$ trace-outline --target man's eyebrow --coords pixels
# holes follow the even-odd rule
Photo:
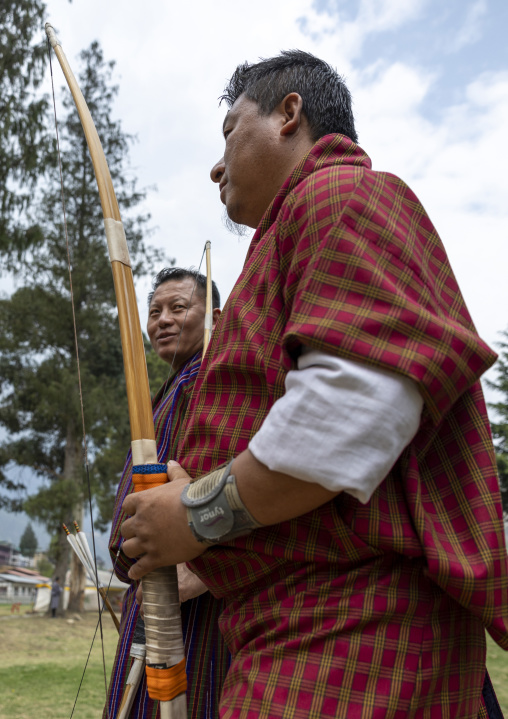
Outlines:
[[[173,297],[171,297],[169,301],[172,303],[177,302],[183,302],[188,301],[191,299],[190,298],[184,295],[180,294]],[[163,301],[153,297],[150,306],[155,302],[159,303],[159,304]]]

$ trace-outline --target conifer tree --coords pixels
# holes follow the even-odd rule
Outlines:
[[[42,241],[32,246],[22,262],[16,263],[15,270],[22,284],[11,297],[0,301],[0,422],[11,435],[0,448],[0,466],[10,463],[31,468],[44,484],[23,506],[29,515],[43,522],[50,533],[58,532],[55,573],[65,578],[68,548],[60,523],[82,522],[85,491],[81,421],[67,261],[58,172],[54,163],[50,163],[29,218],[39,227]],[[66,221],[72,269],[72,282],[82,380],[89,463],[92,468],[92,480],[103,513],[97,524],[104,526],[111,517],[111,497],[120,475],[129,442],[128,420],[122,358],[114,292],[96,183],[83,132],[72,100],[66,90],[64,104],[67,114],[60,122],[60,140],[66,200]],[[124,221],[135,276],[162,265],[160,254],[146,248],[142,237],[149,217],[134,211],[144,197],[132,176],[127,177],[128,146],[132,138],[124,133],[119,122],[111,121],[111,107],[118,88],[110,84],[114,63],[105,61],[97,42],[81,54],[82,71],[78,80],[104,147]]]
[[[3,269],[9,268],[11,257],[19,258],[30,245],[40,239],[36,227],[25,221],[24,211],[30,206],[32,193],[43,170],[51,140],[48,130],[48,98],[39,92],[48,57],[43,24],[45,13],[45,4],[40,0],[3,0],[0,4],[0,250]]]
[[[27,557],[32,558],[37,550],[38,542],[34,531],[31,524],[28,523],[21,537],[20,542],[20,550],[23,556]]]
[[[503,340],[498,343],[499,352],[499,358],[495,366],[497,373],[497,380],[487,382],[490,387],[498,392],[503,398],[498,402],[489,404],[490,408],[494,410],[497,421],[491,423],[496,450],[496,455],[504,513],[508,516],[508,330],[501,333]]]

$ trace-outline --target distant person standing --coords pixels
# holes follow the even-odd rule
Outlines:
[[[60,596],[62,592],[62,588],[59,583],[59,575],[53,580],[52,584],[50,601],[51,617],[54,618],[56,617],[56,612],[58,608],[60,600]]]

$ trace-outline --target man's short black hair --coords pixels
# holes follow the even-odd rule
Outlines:
[[[206,277],[193,268],[188,268],[171,267],[162,269],[155,277],[152,282],[152,291],[148,296],[148,306],[150,306],[154,293],[161,284],[170,281],[175,281],[189,278],[194,281],[198,289],[201,293],[203,297],[206,297],[206,288],[207,282]],[[220,308],[220,295],[216,284],[212,279],[212,309]]]
[[[325,135],[333,133],[344,134],[356,143],[358,139],[354,124],[351,95],[343,79],[334,68],[311,54],[300,50],[288,50],[273,58],[263,59],[257,64],[244,63],[238,66],[225,88],[219,101],[226,101],[229,108],[243,94],[258,104],[260,113],[264,115],[269,115],[288,94],[296,91],[303,99],[303,111],[308,121],[312,140],[315,142]]]

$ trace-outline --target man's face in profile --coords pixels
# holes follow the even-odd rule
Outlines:
[[[255,228],[280,187],[281,177],[279,156],[281,119],[279,113],[275,111],[269,115],[259,114],[257,103],[242,94],[226,115],[223,126],[223,133],[226,145],[223,158],[212,168],[211,179],[219,185],[221,201],[225,204],[228,216],[235,223]]]

